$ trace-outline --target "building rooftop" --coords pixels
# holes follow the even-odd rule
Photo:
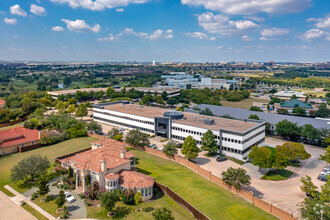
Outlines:
[[[274,96],[279,97],[290,97],[294,95],[296,95],[297,98],[302,98],[307,97],[304,95],[306,94],[298,91],[281,91],[276,93],[275,92]]]
[[[244,132],[259,124],[255,122],[248,122],[237,120],[222,118],[211,116],[200,115],[195,113],[184,112],[184,116],[183,119],[177,119],[172,121],[175,123],[197,127],[214,130],[218,131],[220,129],[230,130],[238,132]],[[139,116],[147,118],[163,117],[164,113],[169,111],[168,109],[164,109],[160,108],[145,106],[141,106],[134,104],[125,104],[117,103],[115,104],[111,104],[104,106],[104,108],[110,110]],[[204,124],[204,119],[214,119],[214,124],[208,125],[210,124]]]
[[[16,128],[0,131],[0,148],[2,148],[10,146],[18,145],[29,142],[35,141],[40,139],[39,135],[39,131],[35,129],[31,130],[32,129],[27,129],[23,127],[14,127]]]
[[[306,103],[296,99],[291,99],[293,100],[290,100],[286,102],[282,102],[281,101],[280,106],[286,108],[290,108],[301,107],[307,109],[313,109],[313,106],[312,108],[311,104]]]
[[[125,159],[121,158],[120,153],[121,155],[122,150],[117,149],[110,146],[103,146],[96,149],[87,151],[80,153],[74,155],[60,160],[60,161],[68,164],[73,167],[83,171],[88,170],[98,173],[102,172],[101,167],[102,162],[105,161],[107,169],[111,169],[132,161],[128,158],[135,157],[135,155],[128,151],[125,151],[126,157]]]
[[[5,104],[5,100],[1,99],[0,100],[0,106],[4,106]]]
[[[119,173],[120,177],[119,184],[124,187],[133,189],[136,188],[143,188],[150,187],[154,185],[154,178],[151,177],[142,173],[141,173],[134,171],[130,171],[124,170],[120,172]]]
[[[213,114],[218,116],[229,115],[234,118],[243,120],[248,118],[251,114],[256,114],[262,120],[264,120],[272,124],[276,124],[280,121],[287,119],[287,120],[292,122],[297,123],[298,126],[302,126],[305,124],[311,124],[316,128],[320,129],[321,128],[326,128],[330,129],[330,119],[311,118],[286,115],[269,113],[262,112],[250,111],[246,109],[242,109],[229,107],[218,106],[205,104],[195,106],[203,110],[208,107],[213,113]]]

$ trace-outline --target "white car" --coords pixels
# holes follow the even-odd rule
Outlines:
[[[117,130],[121,131],[125,131],[125,129],[124,128],[120,128]]]
[[[320,173],[323,175],[329,175],[330,174],[330,170],[327,171],[325,170]]]
[[[66,192],[64,193],[66,198],[67,202],[71,203],[77,200],[68,192]]]

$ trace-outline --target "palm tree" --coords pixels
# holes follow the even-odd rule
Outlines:
[[[251,177],[245,173],[247,172],[245,169],[241,168],[235,169],[231,167],[226,171],[223,171],[222,174],[222,178],[225,183],[230,187],[234,187],[237,191],[238,190],[240,189],[242,185],[250,185]]]

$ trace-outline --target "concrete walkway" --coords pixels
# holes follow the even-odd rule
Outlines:
[[[4,187],[14,194],[16,195],[14,197],[10,197],[10,200],[14,202],[15,204],[20,205],[20,201],[23,201],[28,204],[36,210],[47,218],[51,220],[55,220],[56,218],[51,215],[47,212],[31,201],[23,195],[18,192],[8,185],[4,186]],[[12,219],[16,219],[18,218],[14,218]]]
[[[18,205],[15,204],[7,195],[0,191],[0,220],[16,219],[25,220],[36,220],[36,218],[30,213],[22,207]]]

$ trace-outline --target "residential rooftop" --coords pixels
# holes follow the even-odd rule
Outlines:
[[[39,136],[39,131],[35,129],[31,130],[32,129],[27,129],[23,127],[14,127],[16,128],[4,130],[0,131],[0,148],[2,148],[10,146],[19,145],[30,142],[35,141],[40,139]]]
[[[305,109],[313,109],[313,106],[312,108],[311,104],[306,103],[296,99],[291,99],[293,100],[290,100],[286,102],[281,102],[280,105],[281,107],[286,108],[290,108],[301,107]]]
[[[174,124],[175,123],[207,129],[216,130],[222,129],[234,131],[242,133],[258,125],[258,122],[247,122],[239,120],[235,120],[217,117],[211,116],[201,115],[194,113],[183,112],[184,116],[183,119],[173,119]],[[108,110],[130,114],[148,118],[163,117],[165,112],[169,112],[169,109],[165,109],[147,106],[140,106],[136,104],[125,104],[118,103],[112,104],[104,105],[104,108]],[[204,121],[206,119],[214,119],[214,124],[205,124]]]

